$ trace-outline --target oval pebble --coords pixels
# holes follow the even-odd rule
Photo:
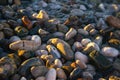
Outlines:
[[[102,50],[102,54],[108,57],[116,57],[120,54],[118,50],[112,47],[103,47]]]
[[[76,60],[80,60],[81,62],[86,63],[88,62],[88,57],[82,53],[80,52],[76,52],[75,54],[75,58]]]
[[[56,80],[56,70],[53,68],[52,68],[47,72],[46,76],[46,80]]]

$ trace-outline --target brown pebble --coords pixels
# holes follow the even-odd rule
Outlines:
[[[62,70],[64,69],[58,68],[56,70],[57,74],[57,76],[59,79],[63,79],[66,80],[67,78],[67,77],[64,71]]]
[[[106,19],[107,23],[111,26],[117,28],[119,28],[120,30],[120,20],[117,18],[113,16],[108,16]]]

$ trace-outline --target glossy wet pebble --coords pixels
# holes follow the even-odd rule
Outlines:
[[[117,57],[120,53],[118,50],[112,47],[106,47],[102,48],[102,54],[108,57]]]
[[[65,35],[65,40],[68,40],[74,37],[77,33],[77,32],[74,28],[70,28],[70,29]]]
[[[76,52],[75,54],[75,58],[76,60],[80,60],[81,62],[86,63],[88,62],[88,57],[84,54],[80,52]]]

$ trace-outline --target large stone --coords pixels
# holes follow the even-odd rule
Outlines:
[[[62,40],[58,38],[53,38],[49,40],[48,43],[49,44],[53,44],[56,48],[57,46],[57,48],[61,53],[61,54],[64,58],[68,60],[72,60],[74,58],[74,54],[69,44]]]
[[[117,28],[119,28],[120,30],[120,19],[117,18],[113,16],[108,16],[106,19],[107,23],[111,26]]]

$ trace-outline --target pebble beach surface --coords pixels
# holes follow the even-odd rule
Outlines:
[[[15,4],[6,5],[2,5],[2,2],[0,2],[0,80],[120,80],[120,0],[34,0],[28,1],[26,0],[19,2],[19,0],[15,0]]]

